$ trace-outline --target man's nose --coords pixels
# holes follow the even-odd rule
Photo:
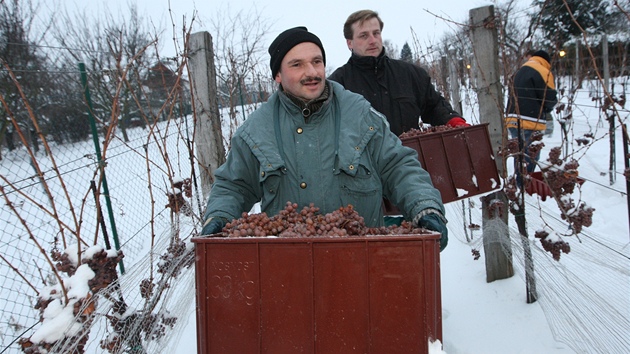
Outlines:
[[[308,63],[305,70],[307,76],[316,76],[317,72],[317,71],[314,64],[312,63]]]

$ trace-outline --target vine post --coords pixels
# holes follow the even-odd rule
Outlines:
[[[214,172],[225,160],[225,151],[223,140],[221,124],[218,107],[216,76],[212,38],[209,32],[197,32],[190,35],[189,48],[189,65],[190,63],[193,103],[193,114],[195,121],[195,134],[194,139],[197,150],[197,157],[200,167],[202,195],[205,200],[208,196],[214,179]]]
[[[473,52],[476,65],[474,69],[475,83],[479,104],[479,115],[481,123],[489,123],[488,128],[493,151],[497,151],[505,146],[505,131],[503,119],[503,96],[501,84],[498,58],[499,58],[498,38],[494,6],[485,6],[469,10],[469,15],[471,27]],[[484,248],[486,263],[486,282],[508,278],[514,275],[511,247],[507,226],[508,222],[507,198],[503,190],[489,194],[482,199]],[[504,158],[496,158],[496,162],[500,177],[505,178],[506,171]]]

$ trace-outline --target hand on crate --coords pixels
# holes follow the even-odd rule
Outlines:
[[[219,217],[210,217],[205,222],[201,232],[201,235],[209,235],[213,234],[220,233],[225,225],[227,224],[227,220],[225,218]]]
[[[447,126],[454,127],[466,127],[470,126],[470,124],[466,122],[463,118],[459,117],[452,117],[446,124]]]
[[[448,241],[448,230],[446,226],[446,220],[444,216],[437,210],[433,209],[425,209],[416,216],[413,221],[416,226],[422,228],[423,228],[441,233],[440,242],[440,251],[444,250],[447,245]]]

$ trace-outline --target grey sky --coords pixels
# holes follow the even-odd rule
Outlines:
[[[491,4],[490,1],[439,0],[435,1],[401,0],[365,0],[361,1],[333,0],[308,1],[286,0],[261,1],[257,0],[169,0],[110,0],[106,2],[99,0],[70,1],[64,0],[64,4],[69,7],[90,8],[90,12],[103,11],[105,5],[112,13],[127,10],[129,1],[136,3],[141,13],[152,19],[155,23],[164,25],[169,39],[174,27],[176,31],[181,31],[183,17],[189,23],[195,9],[198,13],[198,22],[193,31],[210,31],[210,20],[219,7],[223,11],[229,7],[229,13],[236,13],[240,10],[248,11],[253,10],[260,13],[261,18],[270,24],[264,47],[266,48],[276,35],[285,29],[296,26],[305,26],[322,40],[327,56],[327,66],[333,68],[343,65],[350,57],[342,32],[343,24],[350,13],[362,9],[369,9],[378,11],[385,24],[383,32],[383,38],[390,41],[400,50],[406,41],[411,47],[415,41],[426,50],[429,44],[438,42],[444,34],[453,33],[458,27],[457,23],[466,21],[470,9]],[[165,43],[163,56],[173,55],[175,51],[172,43]],[[173,28],[171,14],[176,22]],[[412,29],[416,36],[414,40]],[[44,0],[52,2],[56,0]]]

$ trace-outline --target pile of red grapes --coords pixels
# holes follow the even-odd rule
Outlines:
[[[418,129],[413,128],[401,134],[399,137],[401,139],[409,138],[430,133],[441,132],[448,131],[454,129],[460,129],[458,128],[445,125],[440,125],[438,126],[422,126]]]
[[[345,206],[326,214],[321,214],[319,208],[311,204],[299,210],[297,203],[287,202],[284,208],[277,215],[270,217],[264,212],[255,214],[243,213],[242,217],[226,224],[222,231],[223,236],[232,237],[264,237],[268,236],[287,237],[333,237],[379,235],[424,234],[429,232],[423,229],[414,228],[411,223],[404,221],[398,226],[371,228],[365,226],[364,219],[354,209],[352,205]]]

